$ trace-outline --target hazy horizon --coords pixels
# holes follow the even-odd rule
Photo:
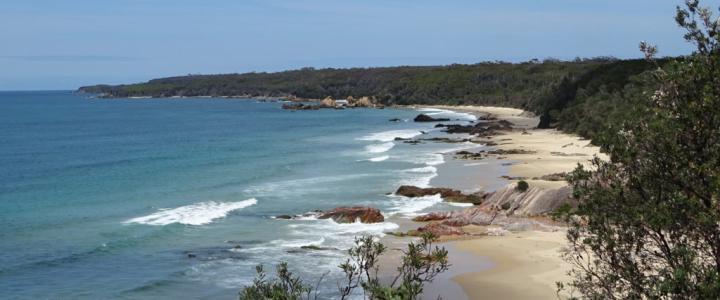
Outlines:
[[[328,68],[447,65],[455,63],[466,64],[497,60],[517,62],[551,57],[566,60],[581,57],[611,56],[623,59],[640,57],[638,42],[645,40],[658,45],[662,56],[688,55],[691,47],[682,40],[683,31],[674,24],[674,7],[683,1],[663,0],[659,1],[643,0],[628,3],[618,0],[579,3],[569,0],[552,1],[541,4],[528,0],[505,3],[482,1],[454,1],[438,4],[427,1],[397,1],[389,4],[381,1],[347,2],[316,0],[299,3],[288,1],[243,1],[215,0],[198,4],[191,1],[156,1],[152,3],[136,0],[98,3],[86,0],[60,2],[44,1],[24,2],[14,1],[0,5],[0,39],[8,41],[0,51],[0,90],[71,90],[83,85],[143,82],[153,78],[184,75],[283,71],[305,67]],[[718,1],[703,1],[715,9]]]

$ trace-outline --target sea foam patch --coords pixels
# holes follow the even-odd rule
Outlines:
[[[198,203],[171,209],[163,209],[150,215],[131,219],[123,223],[135,223],[140,224],[161,226],[176,223],[190,225],[203,225],[211,223],[215,220],[226,216],[229,212],[245,208],[256,204],[257,200],[253,198],[247,200],[235,202],[219,202],[211,201]]]
[[[477,117],[474,114],[443,109],[431,108],[421,108],[416,110],[424,113],[427,115],[440,117],[444,118],[457,119],[467,121],[476,121]]]
[[[410,198],[402,196],[396,195],[388,195],[391,199],[392,206],[390,209],[389,215],[393,215],[398,214],[410,217],[420,215],[420,212],[433,206],[444,201],[439,194],[426,196]]]
[[[385,143],[369,145],[365,147],[366,151],[372,153],[381,153],[386,152],[393,148],[396,145],[392,142],[385,142]]]
[[[368,161],[375,162],[379,162],[384,161],[390,158],[389,157],[388,155],[384,155],[386,156],[381,156],[368,159]]]
[[[423,134],[418,130],[408,129],[406,130],[393,130],[374,133],[358,138],[356,139],[361,140],[372,141],[389,142],[394,140],[398,138],[408,139]]]
[[[437,168],[429,165],[424,167],[409,169],[401,171],[404,175],[402,180],[400,181],[400,185],[410,185],[424,188],[429,186],[431,180],[438,175]]]

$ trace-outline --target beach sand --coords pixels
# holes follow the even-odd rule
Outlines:
[[[481,238],[454,242],[450,248],[455,250],[450,255],[460,252],[471,253],[483,261],[488,260],[492,262],[492,266],[478,272],[472,272],[453,277],[454,281],[460,284],[469,299],[557,299],[555,281],[566,281],[566,273],[570,266],[559,257],[559,250],[566,244],[564,231],[550,232],[533,231],[514,233],[504,236],[494,237],[490,236]]]
[[[464,237],[460,240],[445,242],[450,257],[459,257],[453,260],[454,266],[462,266],[459,270],[452,271],[452,283],[447,282],[445,277],[438,278],[430,287],[446,286],[454,289],[456,283],[460,285],[465,294],[462,298],[473,299],[557,299],[556,281],[567,281],[566,273],[570,267],[560,256],[561,249],[566,245],[565,230],[552,232],[530,231],[512,233],[501,236]],[[579,164],[589,167],[591,159],[596,156],[602,159],[607,159],[598,147],[592,146],[589,141],[575,135],[565,133],[552,129],[535,129],[540,119],[520,109],[496,107],[464,106],[429,106],[436,108],[475,113],[479,116],[491,115],[499,119],[511,121],[518,130],[493,136],[487,139],[497,144],[494,148],[503,150],[520,149],[533,151],[533,154],[522,154],[502,155],[501,159],[512,164],[495,176],[505,175],[525,178],[531,186],[551,189],[567,185],[566,181],[548,181],[531,179],[546,175],[572,171]],[[486,174],[468,174],[467,169],[458,171],[459,163],[454,168],[450,162],[445,174],[459,172],[473,179],[466,179],[462,187],[466,190],[473,188],[466,183],[474,181],[484,183],[479,187],[491,192],[490,187],[497,187],[498,183],[490,184],[489,180],[493,176]],[[444,177],[442,169],[435,183],[450,184],[452,177]],[[499,181],[502,186],[512,181]],[[493,173],[501,169],[495,167],[490,171]],[[476,270],[469,270],[467,266],[475,266]],[[489,164],[498,165],[495,161]]]

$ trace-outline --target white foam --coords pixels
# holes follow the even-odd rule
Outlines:
[[[422,134],[422,132],[418,130],[410,129],[405,130],[393,130],[374,133],[358,138],[358,140],[389,142],[394,140],[397,138],[401,138],[406,139],[414,137]]]
[[[446,111],[446,110],[434,108],[418,108],[417,111],[422,112],[437,112]]]
[[[475,163],[469,163],[462,165],[465,166],[473,166],[486,165],[489,163],[485,162],[479,162]]]
[[[281,247],[290,248],[297,248],[305,246],[318,246],[322,245],[325,241],[325,237],[320,237],[319,239],[313,240],[293,240],[289,241],[285,240],[275,240],[270,242],[270,244],[276,245]]]
[[[459,207],[470,207],[475,205],[472,203],[465,203],[451,202],[447,202],[448,205]]]
[[[459,143],[455,146],[439,151],[441,153],[449,153],[468,149],[481,147],[477,144],[472,142],[462,142],[464,143]]]
[[[443,200],[439,194],[427,196],[411,198],[397,195],[388,195],[391,199],[392,206],[390,209],[390,215],[398,214],[410,217],[419,215],[419,211],[420,212],[437,204],[443,202]]]
[[[365,147],[366,151],[370,152],[371,153],[381,153],[386,152],[393,148],[396,145],[392,142],[385,142],[387,143],[369,145]]]
[[[437,172],[437,168],[432,166],[427,166],[425,167],[415,168],[406,170],[403,172],[416,173],[435,173]]]
[[[166,225],[176,223],[190,225],[202,225],[211,223],[216,219],[225,217],[229,212],[257,204],[257,200],[253,198],[247,200],[235,202],[216,202],[212,201],[193,204],[172,209],[163,209],[150,215],[131,219],[123,223],[135,223],[149,225]]]
[[[449,110],[442,109],[428,108],[422,108],[417,111],[424,112],[428,115],[433,116],[439,116],[452,119],[458,119],[468,121],[476,121],[477,117],[474,114]]]
[[[326,232],[330,232],[334,231],[338,234],[345,235],[350,235],[354,236],[360,233],[373,234],[371,235],[383,236],[386,231],[399,228],[399,225],[391,222],[371,223],[361,223],[359,220],[353,223],[336,223],[331,219],[327,219],[326,222],[317,224],[319,228],[323,228]]]
[[[442,154],[433,153],[429,159],[423,162],[427,165],[430,166],[432,166],[439,165],[444,163],[445,162],[444,157]]]
[[[253,195],[270,195],[275,196],[283,194],[291,194],[295,195],[326,191],[328,184],[339,184],[342,182],[370,176],[372,174],[345,174],[347,175],[324,176],[288,180],[272,182],[264,182],[264,183],[246,188],[243,192]]]
[[[432,166],[427,166],[425,167],[415,168],[401,171],[406,174],[405,175],[403,180],[400,181],[400,185],[410,185],[424,188],[429,186],[431,180],[438,175],[437,172],[437,168]]]
[[[375,162],[379,162],[384,161],[390,158],[388,157],[390,156],[386,155],[384,156],[376,157],[368,159],[368,161]]]
[[[325,245],[340,249],[346,249],[352,247],[354,242],[355,237],[362,235],[371,235],[381,237],[385,235],[385,232],[396,230],[400,225],[391,222],[371,223],[362,223],[358,221],[351,223],[338,223],[330,219],[323,219],[319,220],[312,220],[301,222],[295,222],[288,225],[290,232],[293,236],[299,237],[304,244],[302,245],[311,244],[317,246]],[[293,241],[291,240],[284,243],[287,244],[292,243],[294,246],[302,243],[299,241]],[[311,241],[317,241],[318,236],[323,237],[322,243],[313,242],[309,243]]]

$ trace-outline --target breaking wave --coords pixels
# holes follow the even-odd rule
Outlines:
[[[130,219],[123,223],[132,223],[161,226],[176,223],[190,225],[203,225],[211,223],[215,220],[226,216],[229,212],[245,208],[256,204],[257,200],[253,198],[247,200],[235,202],[217,202],[213,201],[197,203],[172,209],[162,209],[155,213],[146,216]]]

